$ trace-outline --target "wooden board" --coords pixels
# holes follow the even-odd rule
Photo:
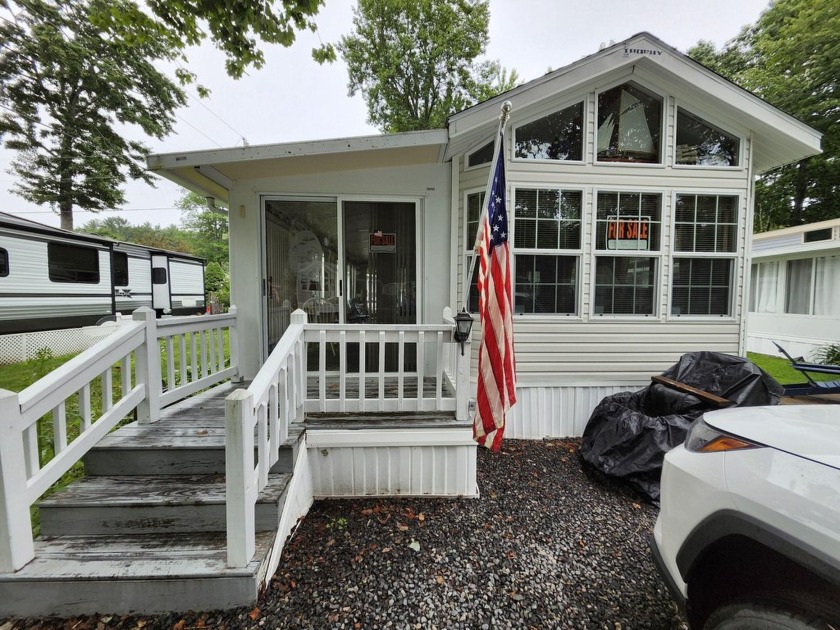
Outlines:
[[[658,383],[675,390],[691,394],[704,401],[716,407],[724,407],[731,406],[733,403],[727,399],[718,396],[686,384],[661,375],[657,375],[650,377],[653,382]]]

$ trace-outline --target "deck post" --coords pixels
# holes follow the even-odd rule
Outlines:
[[[155,312],[147,307],[140,307],[132,313],[132,320],[145,322],[144,342],[136,351],[135,360],[136,382],[144,384],[146,390],[144,398],[137,407],[137,417],[139,422],[146,424],[156,422],[160,416],[161,405],[160,401],[162,384],[161,377],[161,358],[160,347],[157,336],[157,325]]]
[[[236,367],[237,373],[231,379],[232,382],[243,382],[244,379],[239,361],[239,350],[238,327],[239,322],[238,315],[238,310],[236,305],[231,305],[227,312],[235,317],[234,323],[229,328],[229,342],[230,366]]]
[[[470,375],[471,353],[471,340],[467,339],[464,343],[464,349],[463,353],[456,351],[455,356],[456,378],[456,420],[463,421],[469,420],[469,405],[471,390]]]
[[[27,476],[22,427],[23,422],[17,393],[0,389],[0,572],[12,572],[21,568],[34,558],[34,545],[32,537],[29,501],[27,497]]]
[[[225,401],[225,437],[227,562],[228,567],[246,567],[255,554],[255,503],[257,495],[256,480],[254,472],[254,424],[253,393],[243,389],[238,389],[230,394]]]

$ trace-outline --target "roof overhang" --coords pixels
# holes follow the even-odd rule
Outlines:
[[[236,182],[274,177],[290,176],[409,165],[443,163],[448,137],[446,129],[437,130],[243,147],[203,151],[156,154],[148,156],[147,165],[150,170],[203,196],[211,196],[223,204],[227,204],[230,190]]]
[[[539,106],[540,102],[556,98],[564,93],[571,94],[609,83],[618,78],[630,76],[656,84],[675,87],[683,94],[708,100],[722,117],[738,121],[738,126],[749,130],[753,140],[754,172],[759,173],[820,153],[821,133],[705,67],[648,33],[640,33],[628,39],[454,115],[449,120],[450,143],[447,152],[447,160],[478,145],[492,137],[497,125],[502,102],[506,100],[512,103],[511,119],[515,120],[516,112]]]

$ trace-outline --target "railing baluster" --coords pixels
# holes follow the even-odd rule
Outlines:
[[[268,471],[270,467],[269,459],[269,455],[267,451],[268,435],[267,408],[265,404],[261,404],[257,409],[257,433],[258,437],[257,450],[257,456],[258,458],[257,467],[259,488],[263,488],[267,485],[268,479]]]
[[[366,348],[365,339],[365,331],[359,331],[359,398],[360,412],[364,412],[366,410],[365,405],[365,378],[366,374],[365,369],[366,364],[365,353]]]
[[[216,359],[216,342],[215,338],[217,329],[213,328],[207,331],[207,338],[209,350],[209,371],[205,375],[218,371]]]
[[[90,428],[92,416],[90,390],[90,383],[86,383],[78,392],[78,399],[79,413],[81,420],[81,431],[83,432]]]
[[[289,388],[288,386],[289,374],[288,368],[284,367],[279,370],[277,389],[278,415],[278,422],[280,430],[280,444],[286,443],[288,437],[288,429],[290,420],[289,405]]]
[[[280,444],[280,429],[278,419],[278,383],[274,382],[269,389],[268,404],[268,412],[269,446],[270,455],[272,460],[276,459]]]
[[[126,395],[132,389],[131,382],[131,355],[129,354],[121,358],[121,365],[120,369],[121,373],[121,397]]]
[[[405,361],[405,331],[400,330],[398,334],[398,385],[397,389],[398,407],[401,412],[404,408],[404,383]]]
[[[40,470],[40,451],[38,442],[37,423],[35,423],[26,428],[23,435],[24,443],[24,451],[27,475],[28,479],[32,477]]]
[[[424,411],[423,403],[424,397],[423,393],[424,381],[425,355],[425,336],[424,331],[418,331],[417,353],[417,411]]]
[[[386,352],[385,337],[385,331],[379,331],[379,341],[378,346],[379,350],[378,383],[378,408],[380,412],[385,410],[385,356]]]
[[[167,370],[166,385],[169,390],[175,389],[177,386],[175,375],[175,361],[172,336],[167,336],[165,339],[165,344],[167,356]]]
[[[53,442],[54,452],[56,455],[65,449],[68,443],[66,415],[66,408],[65,401],[63,401],[52,410],[53,430]]]
[[[437,335],[435,367],[435,393],[436,403],[435,410],[440,411],[442,407],[442,384],[443,380],[442,375],[443,351],[443,332],[438,330]]]
[[[297,344],[297,353],[296,357],[298,377],[295,387],[296,396],[295,397],[295,404],[293,410],[295,421],[302,423],[305,417],[305,402],[308,396],[308,381],[307,370],[306,345],[301,340]]]
[[[206,339],[206,333],[203,329],[199,334],[200,336],[201,358],[201,371],[199,377],[203,377],[209,375],[208,368],[208,361]]]
[[[113,387],[112,368],[108,367],[101,375],[101,381],[102,385],[101,389],[102,399],[102,408],[103,412],[111,409],[113,405]]]
[[[342,413],[346,412],[346,388],[347,356],[347,348],[346,331],[342,330],[339,334],[339,406]]]
[[[190,356],[192,369],[187,382],[191,382],[199,379],[199,371],[197,341],[197,333],[191,331],[190,336],[191,351]]]
[[[224,327],[217,328],[218,360],[218,371],[222,371],[227,367],[225,359],[224,344]]]
[[[181,334],[179,337],[179,346],[180,354],[179,358],[180,370],[180,380],[179,385],[184,385],[188,383],[187,352],[187,346],[186,342],[187,334]]]
[[[319,333],[318,349],[319,363],[318,377],[319,381],[319,389],[320,411],[322,412],[326,411],[326,330],[320,330]]]

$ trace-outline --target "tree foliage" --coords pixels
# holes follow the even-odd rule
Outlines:
[[[720,50],[707,42],[701,42],[688,52],[692,57],[823,133],[822,154],[775,170],[762,176],[756,186],[756,229],[760,231],[840,217],[840,35],[840,3],[821,0],[775,0],[753,25],[749,26]]]
[[[507,74],[497,62],[476,63],[477,58],[484,53],[488,38],[489,4],[487,0],[359,0],[353,19],[353,31],[342,38],[337,47],[348,67],[350,95],[362,92],[367,104],[369,122],[386,132],[394,132],[441,128],[451,114],[514,85],[517,79],[515,71]]]
[[[227,214],[220,210],[211,210],[208,206],[205,198],[193,192],[187,192],[174,204],[181,212],[181,222],[184,228],[191,236],[191,251],[209,262],[214,262],[227,269],[229,262],[229,249],[228,218]]]
[[[14,6],[3,3],[11,18],[0,20],[0,100],[0,135],[6,147],[18,152],[12,168],[19,178],[12,190],[32,203],[49,204],[60,212],[62,228],[72,229],[72,207],[79,206],[92,211],[113,208],[125,203],[121,186],[128,177],[152,182],[143,162],[148,150],[141,142],[123,139],[123,127],[139,127],[146,135],[161,139],[172,130],[174,110],[186,101],[179,86],[156,69],[156,62],[172,59],[172,53],[165,43],[150,38],[138,39],[93,25],[91,17],[109,6],[124,7],[131,4],[125,1],[58,2],[54,0],[19,0]]]

